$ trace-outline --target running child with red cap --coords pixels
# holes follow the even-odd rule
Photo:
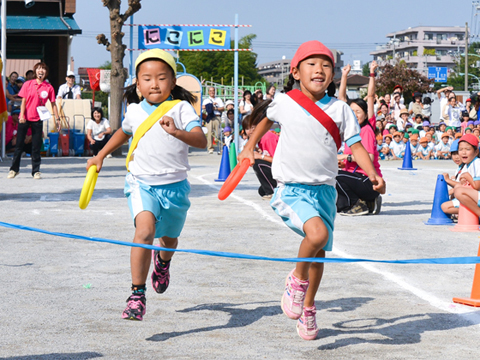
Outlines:
[[[480,185],[480,158],[478,158],[479,152],[478,146],[480,141],[472,134],[466,134],[461,137],[458,143],[458,153],[464,165],[461,169],[458,178],[459,184],[455,185],[453,194],[455,198],[453,200],[446,202],[441,205],[443,211],[447,214],[458,214],[460,204],[465,206],[480,217],[480,199],[479,195]],[[465,186],[468,183],[469,187]]]
[[[286,88],[287,94],[277,94],[266,110],[264,116],[254,111],[251,116],[256,127],[248,142],[239,157],[239,162],[246,158],[254,165],[254,146],[276,121],[281,125],[282,131],[272,163],[272,173],[278,184],[270,204],[275,211],[292,230],[303,237],[297,256],[303,258],[325,257],[325,252],[332,249],[334,222],[336,214],[336,177],[338,172],[337,153],[343,139],[349,145],[358,165],[366,172],[376,191],[385,193],[385,184],[382,178],[377,174],[368,154],[361,143],[359,123],[348,104],[333,97],[335,93],[335,86],[333,82],[335,61],[332,52],[319,41],[310,41],[301,45],[292,59],[289,80]],[[285,290],[281,300],[282,311],[290,318],[297,320],[297,332],[304,340],[313,340],[317,335],[315,298],[323,273],[324,263],[299,262],[286,278]]]
[[[190,203],[188,196],[190,192],[190,186],[187,180],[187,172],[190,168],[188,161],[188,147],[206,148],[207,141],[201,127],[200,120],[193,107],[195,96],[176,84],[176,64],[173,56],[163,50],[153,49],[140,54],[135,62],[136,84],[127,87],[125,94],[128,105],[122,127],[111,138],[102,150],[94,157],[87,162],[87,169],[94,164],[100,172],[105,156],[124,144],[133,136],[126,162],[127,172],[124,191],[135,227],[134,243],[152,245],[155,238],[159,238],[160,246],[174,250],[177,246],[179,236],[183,228]],[[142,320],[146,310],[146,282],[152,258],[152,250],[132,246],[130,258],[132,282],[132,294],[127,300],[127,306],[123,312],[122,319]],[[169,267],[174,251],[154,251],[154,267],[151,277],[153,289],[158,293],[162,293],[167,289],[170,279]]]

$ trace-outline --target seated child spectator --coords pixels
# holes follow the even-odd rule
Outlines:
[[[395,132],[393,135],[393,140],[390,144],[391,153],[393,157],[393,160],[398,160],[403,158],[405,150],[405,144],[402,140],[403,136],[403,134],[399,132]]]
[[[474,128],[473,130],[473,134],[477,137],[480,138],[480,129],[478,128]]]
[[[225,109],[222,113],[222,116],[221,121],[226,125],[224,126],[234,127],[234,102],[231,100],[227,100],[225,103]],[[230,110],[232,110],[232,115],[230,118],[228,115]]]
[[[377,150],[379,154],[380,159],[383,160],[385,159],[385,154],[381,152],[383,147],[383,136],[379,134],[379,135],[376,136],[377,146]]]
[[[445,131],[449,136],[449,142],[451,146],[451,143],[455,140],[455,136],[453,127],[447,126],[449,127],[446,127]]]
[[[399,122],[397,122],[397,124],[400,130],[402,131],[404,130],[409,119],[409,113],[407,109],[405,108],[404,108],[400,110],[400,115],[401,121]]]
[[[442,210],[447,214],[458,214],[458,210],[461,203],[463,205],[480,217],[480,208],[478,204],[479,199],[480,181],[480,158],[478,158],[478,139],[470,133],[462,136],[459,141],[458,150],[464,165],[460,172],[459,180],[461,185],[457,184],[454,188],[454,199],[442,204]],[[461,186],[467,184],[471,187]]]
[[[232,141],[232,129],[228,126],[226,126],[223,130],[224,140],[224,144],[228,147],[226,148],[230,148],[230,145]]]
[[[409,140],[409,136],[408,132],[405,132],[403,135],[402,141],[403,141],[405,145],[406,145]]]
[[[412,134],[410,137],[410,146],[412,157],[416,159],[416,155],[418,151],[419,147],[418,140],[418,135],[416,134]]]
[[[444,132],[445,134],[446,125],[442,120],[438,125],[438,130],[436,130],[435,134],[437,139],[441,139],[441,138]]]
[[[448,142],[449,138],[448,134],[443,134],[440,142],[435,147],[435,157],[438,159],[450,159],[451,155],[450,154],[450,146]]]
[[[428,144],[428,140],[426,137],[422,137],[419,141],[420,145],[416,154],[416,156],[420,159],[426,160],[430,160],[434,156],[430,147]]]
[[[393,124],[387,124],[386,129],[388,130],[389,134],[393,136],[393,133],[397,131],[397,126]]]
[[[427,132],[425,136],[426,137],[428,141],[428,145],[429,145],[432,151],[433,151],[434,148],[436,144],[434,140],[431,132]]]
[[[422,128],[423,128],[420,132],[419,136],[422,138],[423,136],[424,138],[426,134],[430,129],[430,122],[428,121],[424,121],[422,124]]]
[[[464,133],[465,134],[472,134],[473,132],[473,131],[470,127],[466,127]]]
[[[390,145],[392,141],[392,135],[388,134],[384,136],[384,142],[382,147],[381,152],[384,156],[385,160],[389,160],[393,158],[392,152],[390,146]]]

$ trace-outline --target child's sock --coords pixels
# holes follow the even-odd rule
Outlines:
[[[165,261],[160,257],[160,252],[158,255],[158,261],[161,267],[164,268],[169,264],[171,260]]]
[[[135,295],[140,295],[145,294],[146,290],[146,284],[140,285],[136,285],[132,284],[132,293]]]

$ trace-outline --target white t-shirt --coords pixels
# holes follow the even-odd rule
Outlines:
[[[187,178],[187,172],[190,168],[188,161],[188,145],[182,141],[175,138],[167,133],[157,121],[144,135],[139,141],[137,147],[133,152],[134,160],[129,163],[130,172],[139,180],[149,185],[161,185],[173,183],[181,181]],[[122,125],[122,129],[126,135],[133,135],[142,122],[148,118],[149,114],[155,110],[157,106],[149,105],[145,100],[138,104],[131,104],[127,107],[127,111]],[[182,101],[176,105],[164,115],[174,118],[175,126],[179,129],[189,131],[194,127],[200,125],[198,117],[193,107],[187,101]]]
[[[218,97],[213,98],[209,97],[203,101],[203,106],[211,103],[214,105],[214,113],[217,116],[221,116],[221,112],[217,110],[215,110],[215,108],[224,108],[224,104],[221,98],[216,98]]]
[[[450,145],[447,141],[447,144],[444,144],[442,140],[440,143],[436,145],[434,149],[437,154],[440,152],[445,152],[445,151],[449,152],[450,150]]]
[[[442,112],[445,106],[448,102],[448,100],[444,93],[442,91],[440,100],[439,102],[440,110],[442,118],[447,119],[444,116],[444,114]]]
[[[63,99],[66,94],[68,93],[70,88],[69,87],[67,83],[64,84],[59,87],[57,97],[61,97]],[[79,85],[75,85],[72,87],[73,99],[77,99],[77,95],[81,95],[81,89]]]
[[[253,109],[253,105],[250,103],[246,103],[242,100],[239,104],[239,107],[243,106],[245,111],[248,111],[242,115],[245,116],[246,116],[251,114]]]
[[[470,163],[465,165],[460,172],[460,174],[462,174],[468,172],[472,177],[474,181],[479,181],[480,179],[480,158],[475,158]]]
[[[100,123],[97,124],[94,120],[90,119],[85,128],[88,130],[92,130],[92,136],[94,140],[99,141],[103,140],[104,136],[99,137],[98,134],[105,132],[107,129],[111,127],[109,122],[106,118],[102,118],[100,122]]]
[[[327,130],[317,120],[286,94],[278,93],[267,109],[267,118],[272,121],[277,122],[281,125],[282,132],[274,156],[272,166],[272,175],[279,183],[297,183],[311,185],[320,185],[324,184],[335,186],[338,172],[337,148],[334,140]],[[345,140],[349,146],[361,140],[359,135],[360,127],[354,113],[346,103],[325,95],[321,100],[315,103],[329,115],[339,128],[340,137]]]
[[[429,145],[426,146],[428,147],[424,147],[420,145],[417,152],[423,153],[422,154],[423,156],[427,156],[430,153],[431,149]]]
[[[396,141],[392,141],[389,146],[390,148],[397,157],[402,156],[402,152],[404,152],[406,147],[404,142],[402,141],[401,140],[398,144]]]

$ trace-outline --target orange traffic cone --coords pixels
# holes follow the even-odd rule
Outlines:
[[[479,217],[474,213],[466,207],[464,205],[460,204],[459,212],[458,217],[458,222],[456,226],[450,229],[451,231],[460,232],[475,232],[479,231]],[[465,187],[470,187],[470,185],[466,184]]]
[[[471,306],[476,307],[480,307],[480,264],[476,264],[471,294],[471,298],[453,298],[453,302],[457,303]],[[478,255],[476,255],[480,257],[480,247],[479,245]]]

